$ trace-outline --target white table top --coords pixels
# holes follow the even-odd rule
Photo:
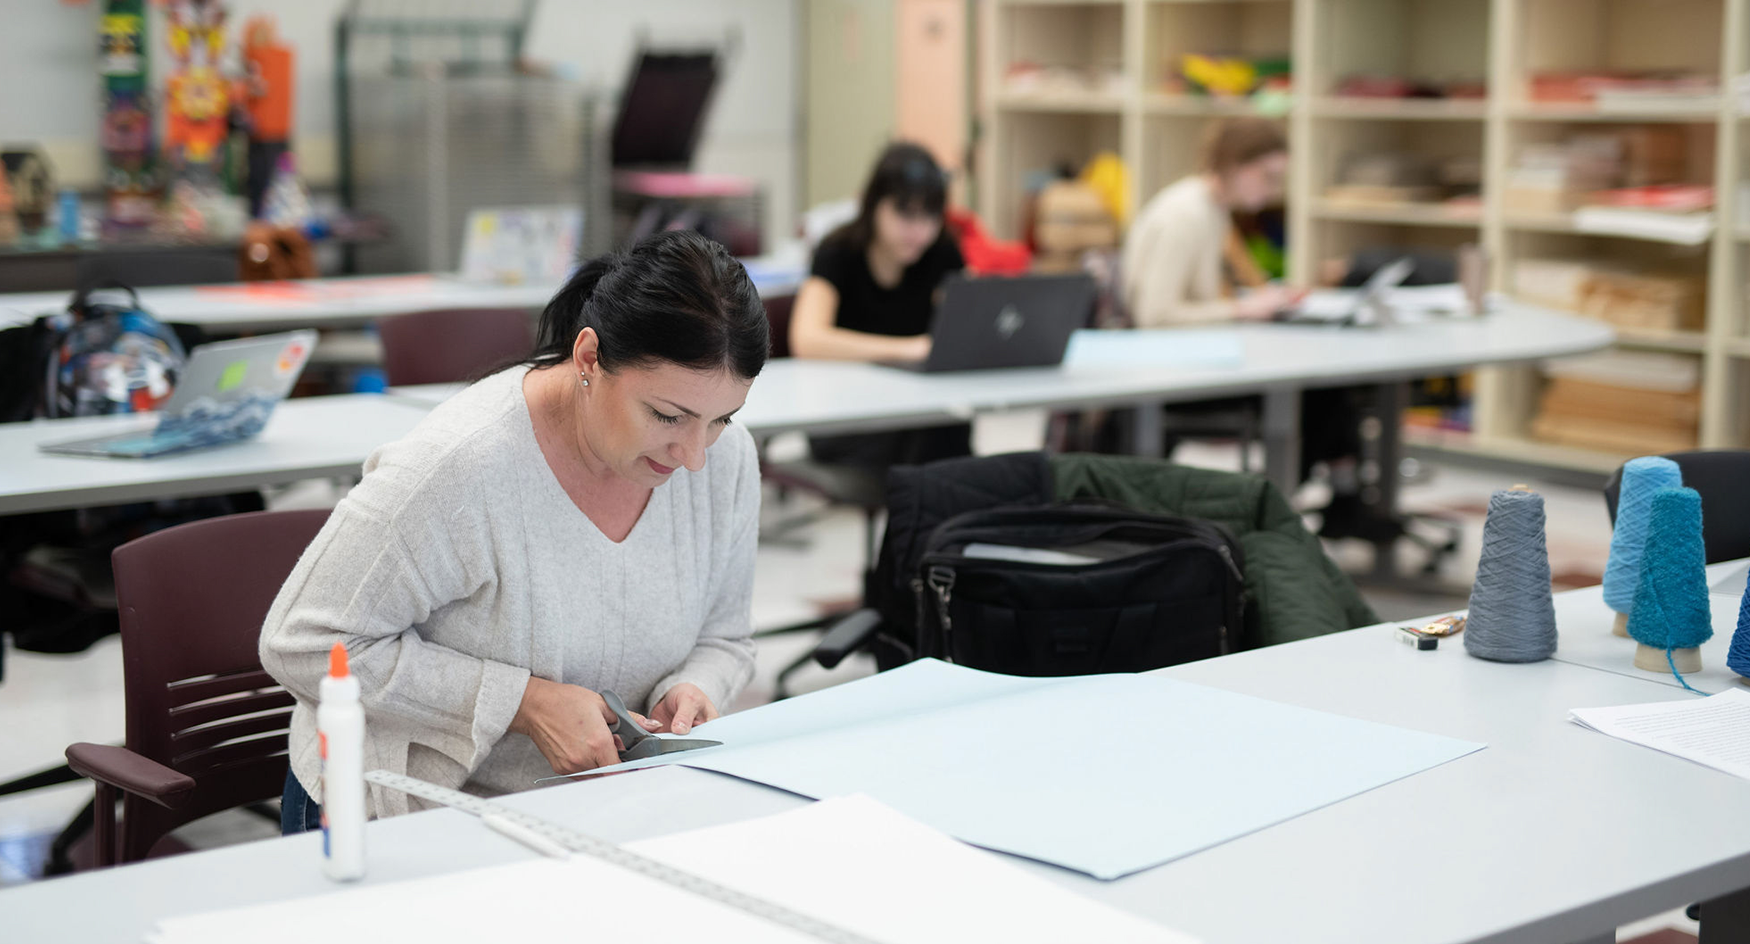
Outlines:
[[[983,410],[1084,406],[1199,399],[1256,392],[1275,387],[1303,389],[1420,378],[1482,365],[1529,361],[1596,350],[1611,343],[1615,334],[1603,322],[1514,304],[1487,317],[1444,319],[1380,329],[1359,329],[1273,324],[1247,324],[1215,329],[1081,332],[1071,356],[1061,368],[923,375],[891,371],[932,386],[938,396]],[[1239,339],[1238,359],[1209,349],[1222,335]],[[1100,343],[1082,346],[1082,335],[1097,338]]]
[[[1554,658],[1563,662],[1648,680],[1681,690],[1681,683],[1667,670],[1651,673],[1634,666],[1636,641],[1612,634],[1615,614],[1602,604],[1602,586],[1596,586],[1557,596],[1558,648]],[[1712,593],[1709,598],[1714,636],[1701,647],[1702,671],[1684,676],[1690,686],[1708,695],[1750,683],[1726,666],[1726,657],[1737,623],[1742,593]],[[1708,567],[1709,586],[1728,574],[1743,571],[1743,561],[1729,561]]]
[[[1394,640],[1392,627],[1382,625],[1163,670],[1172,677],[1313,708],[1488,743],[1486,750],[1175,862],[1109,883],[1031,862],[1022,865],[1075,890],[1220,944],[1368,944],[1578,941],[1649,914],[1732,892],[1750,880],[1750,782],[1580,728],[1564,720],[1571,708],[1668,700],[1680,695],[1657,682],[1551,661],[1515,666],[1469,658],[1458,643],[1421,653]],[[10,940],[136,941],[158,916],[320,893],[333,887],[319,874],[318,836],[304,835],[28,885],[0,894]],[[667,768],[574,783],[509,797],[503,802],[617,842],[777,812],[807,801],[794,795],[716,774]],[[533,854],[457,812],[439,810],[370,824],[370,882],[386,882],[527,858]],[[1127,739],[1146,738],[1146,728],[1114,718],[1112,728]],[[1057,745],[1066,761],[1086,746]]]
[[[309,326],[336,327],[358,326],[383,316],[442,308],[541,308],[551,297],[555,287],[470,283],[448,274],[412,274],[266,282],[144,288],[137,290],[142,306],[162,321],[194,324],[209,328],[236,331],[275,330]],[[65,309],[71,292],[38,292],[0,295],[0,327],[25,322],[41,314]]]
[[[162,321],[194,324],[221,331],[279,330],[300,327],[357,327],[381,317],[442,308],[543,308],[560,286],[556,285],[507,285],[465,281],[451,273],[417,273],[413,274],[327,278],[291,281],[144,288],[137,290],[142,306]],[[0,294],[0,328],[25,323],[42,314],[66,309],[71,291]],[[794,293],[805,271],[777,255],[744,260],[762,295],[769,297]]]
[[[42,443],[105,435],[152,424],[155,414],[50,420],[0,425],[0,514],[220,493],[327,476],[357,475],[364,459],[378,446],[404,436],[426,415],[426,411],[378,394],[356,394],[293,399],[280,404],[259,436],[237,444],[146,459],[114,459],[49,455],[36,448]]]
[[[1611,329],[1596,321],[1520,307],[1485,318],[1430,322],[1374,331],[1278,325],[1249,325],[1188,331],[1081,332],[1066,364],[1058,368],[924,374],[860,363],[779,360],[768,363],[738,420],[759,435],[788,431],[841,432],[909,428],[968,419],[978,413],[1031,408],[1067,408],[1192,400],[1216,396],[1426,376],[1480,364],[1518,361],[1588,351],[1610,343]],[[286,401],[257,441],[223,449],[143,461],[114,461],[42,456],[35,448],[41,442],[102,434],[114,420],[84,420],[0,426],[0,514],[205,493],[352,472],[375,447],[405,435],[428,408],[460,387],[399,388],[378,407],[356,413],[345,405],[365,402],[354,398],[308,398]]]
[[[747,402],[734,420],[759,436],[793,430],[824,432],[847,430],[863,432],[910,428],[970,419],[977,410],[977,402],[946,396],[927,378],[919,382],[919,375],[862,363],[784,359],[770,361],[750,389]],[[389,397],[429,409],[468,387],[466,383],[395,386],[386,391]]]
[[[1519,306],[1485,318],[1439,320],[1378,330],[1255,324],[1207,329],[1079,332],[1062,367],[926,374],[860,363],[786,360],[771,361],[753,387],[738,420],[756,432],[874,430],[967,419],[979,413],[1032,408],[1070,408],[1194,400],[1256,392],[1273,387],[1310,388],[1423,377],[1479,365],[1517,362],[1597,350],[1613,340],[1612,330],[1598,321]],[[441,402],[463,386],[437,384],[393,389],[392,395],[429,403]]]

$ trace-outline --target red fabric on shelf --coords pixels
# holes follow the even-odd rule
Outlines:
[[[1017,241],[997,240],[990,236],[976,214],[968,210],[950,207],[945,214],[946,224],[957,239],[969,272],[975,275],[1013,275],[1026,273],[1031,265],[1032,254],[1025,245]]]

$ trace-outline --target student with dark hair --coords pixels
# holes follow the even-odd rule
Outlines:
[[[815,253],[810,274],[798,292],[790,325],[790,350],[799,358],[875,361],[921,361],[929,355],[931,322],[944,278],[966,267],[957,243],[943,225],[947,199],[947,177],[927,150],[913,143],[894,143],[882,152],[862,193],[857,218],[824,238]],[[884,465],[899,462],[918,462],[970,453],[970,426],[957,425],[902,433],[810,438],[816,460]]]
[[[264,623],[259,650],[265,668],[296,696],[282,827],[295,833],[314,822],[320,765],[314,721],[316,692],[333,642],[345,642],[366,713],[365,763],[485,796],[526,789],[539,777],[617,763],[612,715],[598,692],[610,689],[650,717],[632,719],[649,730],[681,733],[716,716],[753,674],[750,601],[758,523],[759,479],[754,442],[731,421],[765,362],[770,340],[763,306],[743,267],[720,246],[692,232],[669,232],[581,267],[541,315],[537,347],[527,362],[488,376],[439,407],[404,439],[379,448],[289,577]],[[409,810],[406,796],[372,786],[366,805],[375,817]]]

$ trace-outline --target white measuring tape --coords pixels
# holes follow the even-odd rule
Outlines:
[[[480,817],[490,826],[523,841],[540,849],[541,841],[571,852],[587,855],[782,926],[836,944],[878,944],[873,940],[772,902],[711,881],[625,849],[614,844],[485,799],[385,770],[374,770],[364,774],[367,781]]]

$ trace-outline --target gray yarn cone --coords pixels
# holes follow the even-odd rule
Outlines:
[[[1531,662],[1548,658],[1555,651],[1557,637],[1545,533],[1544,499],[1532,491],[1496,491],[1491,497],[1476,580],[1473,586],[1464,638],[1466,650],[1475,657],[1504,662]]]

